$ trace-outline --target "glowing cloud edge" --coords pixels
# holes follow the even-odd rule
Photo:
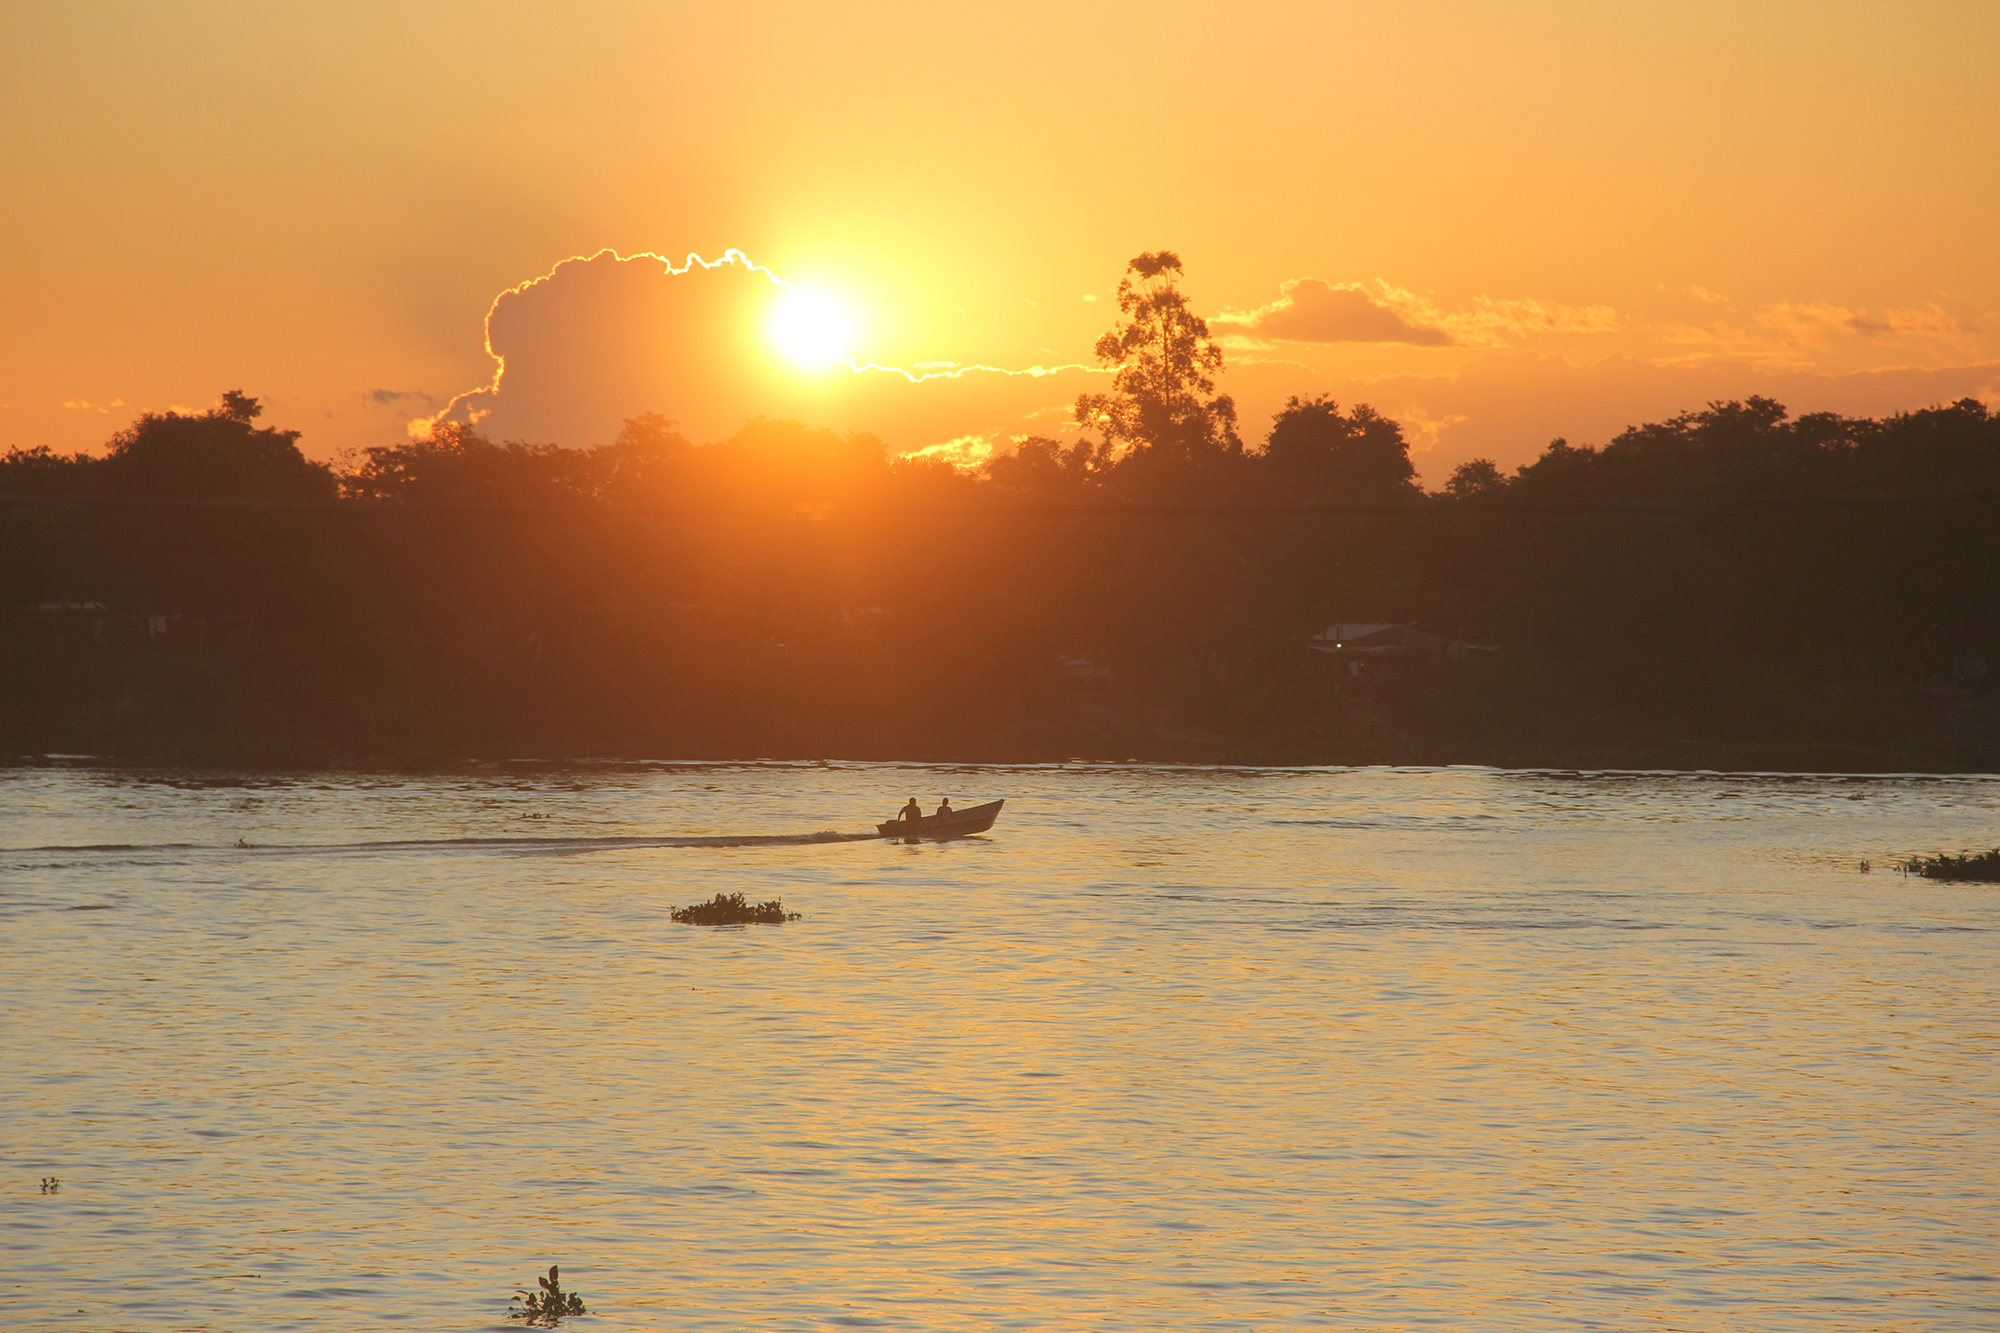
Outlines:
[[[483,320],[483,349],[495,367],[490,382],[453,395],[437,413],[412,419],[406,427],[411,438],[424,438],[469,400],[500,393],[507,369],[505,356],[493,348],[492,323],[502,301],[554,279],[563,266],[574,263],[587,263],[607,257],[618,263],[649,260],[662,264],[668,276],[679,276],[698,268],[709,270],[737,263],[789,292],[796,289],[766,266],[755,263],[742,251],[731,246],[714,262],[690,251],[679,268],[669,257],[650,250],[625,254],[609,246],[590,254],[575,254],[556,261],[546,272],[499,291],[492,299]],[[1017,369],[983,365],[956,365],[932,361],[916,363],[917,371],[873,362],[860,363],[846,357],[831,357],[827,365],[843,365],[854,374],[880,373],[898,376],[913,384],[940,379],[955,379],[975,373],[1037,378],[1068,371],[1101,374],[1112,374],[1110,368],[1073,363],[1052,366],[1038,365]],[[467,408],[466,422],[475,426],[491,409]]]

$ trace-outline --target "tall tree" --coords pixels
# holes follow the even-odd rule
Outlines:
[[[1223,359],[1203,319],[1194,313],[1177,285],[1183,266],[1173,251],[1147,252],[1132,259],[1116,293],[1121,322],[1097,341],[1094,353],[1102,364],[1116,368],[1110,393],[1080,395],[1073,411],[1077,423],[1100,432],[1107,444],[1131,446],[1132,456],[1186,462],[1240,455],[1235,406],[1230,396],[1215,394],[1214,374],[1222,369]]]

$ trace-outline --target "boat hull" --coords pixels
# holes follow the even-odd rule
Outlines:
[[[1005,803],[1001,800],[970,807],[942,817],[934,815],[914,820],[899,820],[877,824],[878,836],[911,840],[952,838],[985,832],[992,827]]]

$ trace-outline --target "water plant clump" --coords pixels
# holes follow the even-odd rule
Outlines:
[[[1905,872],[1940,880],[1983,882],[2000,882],[2000,848],[1978,854],[1969,853],[1956,856],[1944,854],[1928,857],[1919,856],[1904,863],[1902,868]]]
[[[777,923],[800,919],[801,914],[786,911],[781,901],[775,899],[753,905],[739,892],[717,895],[710,901],[673,909],[670,914],[672,920],[685,924],[710,925]]]
[[[555,1327],[563,1317],[587,1314],[581,1295],[564,1291],[560,1286],[558,1265],[551,1265],[546,1277],[537,1277],[539,1291],[517,1289],[519,1293],[509,1302],[522,1302],[523,1308],[510,1311],[508,1318],[521,1320],[531,1327]]]

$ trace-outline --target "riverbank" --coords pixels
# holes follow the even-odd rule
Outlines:
[[[1872,746],[1837,743],[1790,745],[1672,742],[1530,747],[1448,747],[1393,743],[1342,745],[1193,745],[1164,743],[1107,748],[1084,745],[1019,751],[985,749],[853,754],[748,750],[488,750],[454,754],[440,751],[217,743],[133,746],[114,750],[0,754],[0,767],[105,766],[230,771],[288,771],[437,773],[602,764],[895,764],[995,766],[1142,764],[1258,768],[1375,767],[1425,768],[1476,767],[1521,771],[1976,775],[2000,773],[2000,755],[1987,750],[1909,744]]]
[[[704,672],[647,676],[624,656],[609,680],[588,660],[521,674],[374,658],[337,671],[298,643],[227,657],[76,653],[15,660],[0,693],[0,756],[95,755],[115,762],[196,767],[318,769],[428,768],[471,760],[592,758],[700,762],[757,760],[1025,764],[1082,761],[1268,766],[1484,766],[1514,768],[1971,773],[2000,771],[2000,693],[1898,680],[1864,684],[1768,666],[1636,673],[1584,672],[1534,654],[1359,677],[1316,675],[1282,659],[1192,673],[1160,672],[1078,688],[1032,676],[983,688],[896,689],[909,672],[848,660],[786,664],[757,683]]]

